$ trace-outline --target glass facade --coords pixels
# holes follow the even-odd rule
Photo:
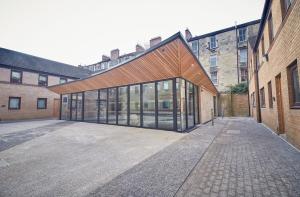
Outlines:
[[[97,90],[93,90],[79,93],[66,94],[61,96],[61,119],[68,120],[92,122],[104,123],[138,127],[152,128],[156,129],[173,130],[182,132],[192,128],[200,122],[199,111],[199,97],[198,86],[181,78],[170,79],[153,82],[116,87]]]

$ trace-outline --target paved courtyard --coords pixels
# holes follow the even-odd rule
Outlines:
[[[69,122],[50,120],[0,124],[0,196],[300,196],[300,153],[277,136],[261,125],[248,118],[226,118],[216,120],[214,127],[209,124],[203,125],[187,134],[165,131],[76,122]]]

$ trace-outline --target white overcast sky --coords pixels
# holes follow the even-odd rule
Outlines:
[[[148,0],[53,0],[0,0],[0,47],[6,48],[54,60],[74,65],[95,63],[101,60],[102,54],[110,55],[110,50],[116,48],[120,48],[120,54],[131,52],[135,50],[135,45],[139,43],[143,44],[148,42],[151,37],[160,36],[164,39],[180,31],[184,34],[184,29],[189,28],[193,35],[199,35],[234,25],[236,20],[238,24],[261,18],[264,0]]]

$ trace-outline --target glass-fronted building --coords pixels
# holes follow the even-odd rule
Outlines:
[[[199,113],[198,100],[199,102],[198,86],[182,78],[174,78],[165,80],[137,84],[93,90],[75,93],[66,94],[62,95],[61,119],[66,120],[81,121],[108,124],[159,129],[169,130],[184,131],[194,127],[197,124],[199,124]]]
[[[139,56],[102,73],[97,74],[83,79],[59,85],[49,87],[49,89],[61,95],[61,101],[60,118],[65,120],[91,122],[95,123],[147,128],[169,130],[183,132],[189,130],[199,123],[207,122],[212,118],[211,113],[213,109],[213,97],[217,95],[217,90],[196,58],[179,32],[168,39],[149,49]]]

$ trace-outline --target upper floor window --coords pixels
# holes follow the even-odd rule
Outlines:
[[[248,72],[246,68],[241,68],[240,72],[241,74],[241,82],[243,82],[247,81],[248,76]]]
[[[261,41],[262,55],[263,57],[265,55],[265,51],[264,40],[264,36],[262,36]]]
[[[43,86],[47,86],[48,84],[48,76],[43,74],[40,74],[38,80],[38,85]]]
[[[198,56],[198,52],[199,48],[198,49],[199,44],[198,46],[198,40],[194,41],[192,43],[192,50],[195,55]]]
[[[67,79],[65,78],[60,78],[60,82],[58,83],[62,84],[67,82]]]
[[[260,65],[259,51],[259,49],[257,49],[256,56],[256,69],[259,69]]]
[[[218,83],[217,72],[216,71],[214,72],[209,73],[211,74],[211,81],[214,82],[212,83],[216,85]]]
[[[212,55],[211,57],[210,55],[210,66],[213,67],[217,66],[217,56],[216,55]]]
[[[216,36],[211,36],[210,39],[210,44],[209,45],[210,49],[214,49],[217,48],[217,43]]]
[[[19,97],[9,97],[8,109],[13,110],[19,110],[21,106],[21,98]]]
[[[273,103],[272,96],[273,98],[272,93],[272,85],[271,80],[268,84],[268,94],[269,108],[273,108]]]
[[[239,37],[238,36],[239,42],[245,42],[247,39],[247,28],[246,27],[244,28],[240,28],[238,31],[238,35]]]
[[[240,63],[246,63],[247,61],[247,49],[241,49],[240,52]]]
[[[37,109],[46,109],[47,107],[47,98],[38,98],[37,101]]]
[[[295,108],[300,108],[300,87],[299,82],[300,84],[299,78],[299,74],[298,70],[297,61],[295,61],[292,65],[288,67],[288,71],[289,87],[290,107]]]
[[[274,34],[273,23],[272,13],[270,12],[268,19],[268,23],[269,33],[269,38],[270,46],[274,38]]]
[[[22,83],[22,71],[12,70],[11,71],[11,81],[10,79],[11,83]]]

